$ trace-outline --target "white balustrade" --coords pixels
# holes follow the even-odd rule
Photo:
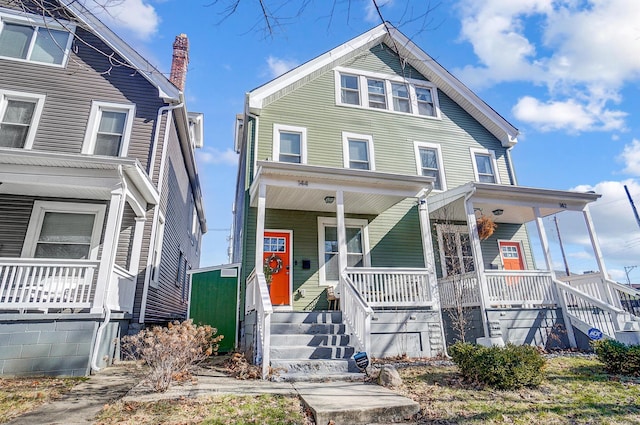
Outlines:
[[[457,306],[468,307],[480,306],[480,295],[477,276],[475,272],[465,274],[449,276],[445,278],[439,279],[438,284],[440,299],[442,308],[453,308]]]
[[[263,273],[256,273],[255,268],[247,279],[245,312],[256,311],[256,328],[257,334],[254,340],[255,345],[254,350],[255,363],[261,365],[261,371],[262,379],[268,378],[270,363],[271,317],[273,309],[268,288],[265,277]]]
[[[115,264],[107,296],[107,301],[108,305],[111,310],[132,313],[133,309],[137,279],[136,275],[131,273],[127,270]]]
[[[10,258],[0,258],[0,309],[37,309],[60,308],[83,309],[92,307],[94,287],[94,274],[99,265],[98,261],[54,259]]]
[[[550,272],[540,271],[499,271],[485,270],[489,296],[489,305],[493,307],[498,306],[520,306],[529,307],[543,305],[556,305],[553,288],[553,280]]]
[[[360,350],[366,352],[371,346],[370,340],[371,336],[371,317],[373,314],[373,309],[367,303],[346,272],[341,277],[338,286],[337,291],[340,296],[340,308],[342,312],[344,321],[349,332],[354,336]]]
[[[409,306],[421,307],[433,305],[433,301],[430,292],[428,271],[424,269],[396,268],[347,268],[346,274],[366,303],[371,307],[390,307]]]

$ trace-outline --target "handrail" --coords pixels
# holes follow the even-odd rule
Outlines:
[[[629,286],[618,283],[609,279],[605,279],[606,282],[612,287],[620,291],[630,295],[633,296],[640,297],[640,290],[638,290]]]
[[[567,292],[571,293],[576,296],[586,299],[593,304],[599,308],[619,314],[627,313],[622,309],[620,309],[598,299],[593,297],[586,293],[572,287],[561,281],[555,280],[556,285],[561,288]]]
[[[261,375],[262,379],[266,379],[269,373],[270,363],[271,316],[273,312],[273,307],[271,303],[269,291],[264,274],[254,269],[250,274],[247,280],[247,302],[250,297],[256,312],[256,326],[258,335],[255,339],[255,363],[261,365]],[[251,307],[247,304],[247,309]]]
[[[340,305],[343,315],[344,321],[348,329],[354,336],[361,350],[366,352],[371,346],[370,340],[371,336],[371,317],[374,313],[372,309],[363,298],[347,275],[346,273],[342,273],[338,288],[341,298]]]

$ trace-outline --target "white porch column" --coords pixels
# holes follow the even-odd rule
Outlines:
[[[478,279],[481,313],[485,338],[483,341],[489,341],[491,337],[489,327],[487,314],[486,310],[488,306],[489,296],[480,241],[476,222],[476,218],[471,199],[467,199],[464,204],[468,227],[469,230],[470,242],[473,254],[475,268]]]
[[[137,275],[139,267],[143,238],[144,229],[146,221],[146,217],[136,217],[135,220],[134,235],[132,243],[131,255],[129,267],[129,271],[133,274]]]
[[[577,347],[572,325],[568,314],[568,310],[563,295],[562,297],[556,285],[556,276],[553,267],[553,263],[550,251],[548,240],[539,207],[533,207],[534,213],[536,220],[536,224],[547,268],[551,274],[553,281],[552,287],[553,287],[555,297],[562,310],[565,327],[570,346],[573,348]]]
[[[588,206],[584,206],[583,213],[586,225],[592,246],[601,276],[601,290],[608,300],[602,300],[619,308],[622,308],[619,298],[614,297],[610,290],[609,286],[606,282],[608,275],[601,250],[598,242],[589,208]]]
[[[112,191],[109,206],[103,246],[96,286],[93,304],[91,309],[91,313],[98,313],[102,312],[106,296],[110,286],[118,243],[125,201],[124,187],[119,189]]]
[[[265,219],[266,207],[266,185],[261,182],[258,192],[257,212],[256,235],[256,240],[255,249],[256,253],[255,260],[255,265],[256,273],[263,273],[263,268],[264,240]]]
[[[430,293],[433,304],[433,308],[439,310],[440,308],[440,303],[438,285],[436,271],[433,263],[434,259],[434,254],[432,237],[426,197],[425,195],[419,197],[418,202],[418,207],[422,241],[424,262],[424,266],[428,271],[430,287]]]
[[[341,279],[343,273],[347,267],[348,260],[347,255],[346,227],[344,213],[344,195],[342,190],[338,190],[336,193],[336,218],[337,228],[338,250],[339,279]]]

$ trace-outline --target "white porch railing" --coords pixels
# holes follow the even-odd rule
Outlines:
[[[371,307],[421,307],[433,305],[433,301],[430,291],[428,271],[424,269],[398,268],[346,268],[346,275],[367,304]]]
[[[445,278],[439,279],[438,284],[440,301],[442,308],[453,308],[459,305],[463,307],[469,307],[480,306],[481,302],[477,275],[474,271],[466,274],[449,276]]]
[[[342,312],[344,321],[349,331],[355,338],[359,349],[366,352],[371,346],[370,340],[371,336],[371,317],[373,314],[373,310],[367,303],[353,283],[347,273],[343,273],[337,287],[337,291],[340,295],[340,308]]]
[[[263,273],[256,273],[255,268],[247,279],[246,293],[245,312],[256,311],[256,330],[257,334],[254,338],[254,360],[256,364],[261,365],[262,371],[261,370],[262,379],[266,379],[269,373],[270,361],[270,351],[271,315],[274,311],[270,300],[270,296],[265,277]]]
[[[617,283],[608,279],[604,279],[600,273],[593,273],[582,275],[573,275],[559,279],[561,281],[576,289],[588,294],[592,297],[608,303],[615,307],[623,310],[640,320],[640,291],[631,287]]]
[[[98,261],[79,260],[16,258],[0,258],[0,310],[65,308],[78,309],[91,308],[94,294],[94,274],[99,265]]]
[[[620,303],[620,307],[630,314],[640,319],[640,291],[631,287],[614,282],[608,279],[607,281],[614,296]]]
[[[529,307],[543,305],[556,305],[556,300],[554,295],[552,273],[545,271],[526,270],[520,271],[501,271],[487,270],[485,273],[487,282],[489,298],[488,302],[491,307],[506,306],[518,306]]]
[[[131,273],[127,270],[115,264],[107,296],[107,301],[108,305],[111,310],[127,312],[132,314],[137,280],[136,275]]]

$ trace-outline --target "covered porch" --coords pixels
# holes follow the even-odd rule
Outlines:
[[[637,291],[609,279],[588,206],[599,198],[598,194],[479,183],[469,183],[454,189],[429,197],[429,215],[437,230],[440,275],[439,290],[443,309],[462,307],[479,308],[484,336],[478,342],[486,344],[504,344],[499,315],[505,316],[505,310],[557,309],[561,312],[568,342],[573,348],[578,345],[574,328],[586,335],[595,327],[608,337],[622,339],[630,336],[623,333],[637,328],[637,316],[626,307],[625,299],[640,299]],[[564,211],[574,211],[582,215],[598,267],[598,271],[585,275],[561,275],[554,269],[548,237],[549,231],[542,219]],[[534,222],[544,260],[544,267],[537,267],[525,224]],[[481,227],[484,223],[482,217],[487,217],[497,225],[489,237]]]
[[[78,313],[105,314],[106,310],[131,313],[133,309],[144,228],[150,206],[158,203],[158,194],[138,161],[121,158],[109,158],[7,149],[2,149],[0,156],[0,204],[8,221],[0,226],[0,313]]]

